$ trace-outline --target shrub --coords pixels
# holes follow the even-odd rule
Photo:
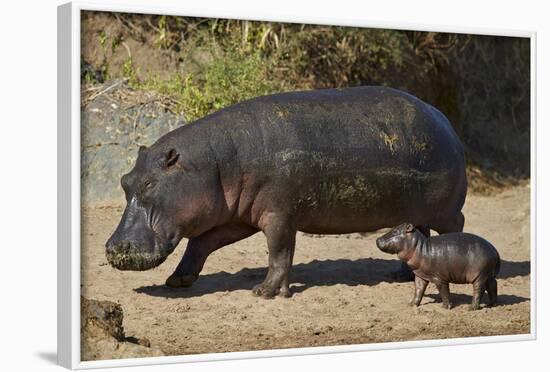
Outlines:
[[[277,86],[273,81],[269,80],[267,72],[270,64],[261,58],[258,52],[244,52],[236,51],[223,53],[222,58],[216,58],[211,64],[206,67],[203,76],[195,76],[191,74],[176,74],[168,79],[161,79],[157,76],[152,76],[142,81],[138,80],[130,59],[125,65],[124,74],[129,80],[131,86],[136,89],[154,90],[168,98],[171,108],[179,114],[183,114],[188,121],[196,120],[215,111],[238,102],[258,96],[267,94],[277,91]]]

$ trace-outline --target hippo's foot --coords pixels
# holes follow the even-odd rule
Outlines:
[[[166,286],[173,288],[189,287],[197,280],[198,276],[196,275],[181,275],[172,274],[171,276],[167,278],[166,283],[165,281]]]
[[[448,302],[443,302],[442,307],[445,309],[450,309],[448,310],[452,309],[452,305],[453,307],[452,303]]]
[[[281,297],[288,298],[292,296],[292,294],[288,286],[281,286],[281,288],[274,287],[264,282],[253,287],[252,291],[253,295],[261,297],[268,299],[271,299],[278,295]]]
[[[271,299],[275,297],[280,292],[279,288],[274,287],[264,282],[253,287],[252,292],[254,295],[262,297],[267,299]]]
[[[282,287],[279,292],[279,295],[280,297],[289,298],[293,295],[288,287]]]

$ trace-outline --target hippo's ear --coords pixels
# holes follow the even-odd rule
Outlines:
[[[163,156],[161,160],[161,164],[162,168],[166,169],[171,167],[175,165],[179,159],[179,155],[175,149],[170,149],[170,150],[166,152]]]
[[[138,150],[138,154],[140,154],[147,150],[147,147],[143,145],[140,145],[139,149]]]
[[[410,224],[407,224],[405,228],[405,231],[408,233],[412,232],[414,229],[415,228],[414,225]]]

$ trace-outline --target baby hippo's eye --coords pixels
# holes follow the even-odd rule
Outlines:
[[[145,180],[143,184],[143,188],[144,190],[148,190],[154,187],[156,183],[155,181],[151,180]]]

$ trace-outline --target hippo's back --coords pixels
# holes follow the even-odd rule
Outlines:
[[[275,160],[278,168],[293,159],[311,156],[326,159],[325,167],[335,166],[341,170],[345,168],[400,168],[421,171],[437,171],[463,165],[463,148],[448,120],[437,109],[413,96],[398,90],[382,87],[357,87],[352,88],[283,93],[256,98],[220,111],[220,125],[226,126],[238,138],[237,142],[250,142],[249,146],[241,149],[244,157],[253,160],[260,155],[266,154]],[[222,120],[225,115],[239,119]]]

